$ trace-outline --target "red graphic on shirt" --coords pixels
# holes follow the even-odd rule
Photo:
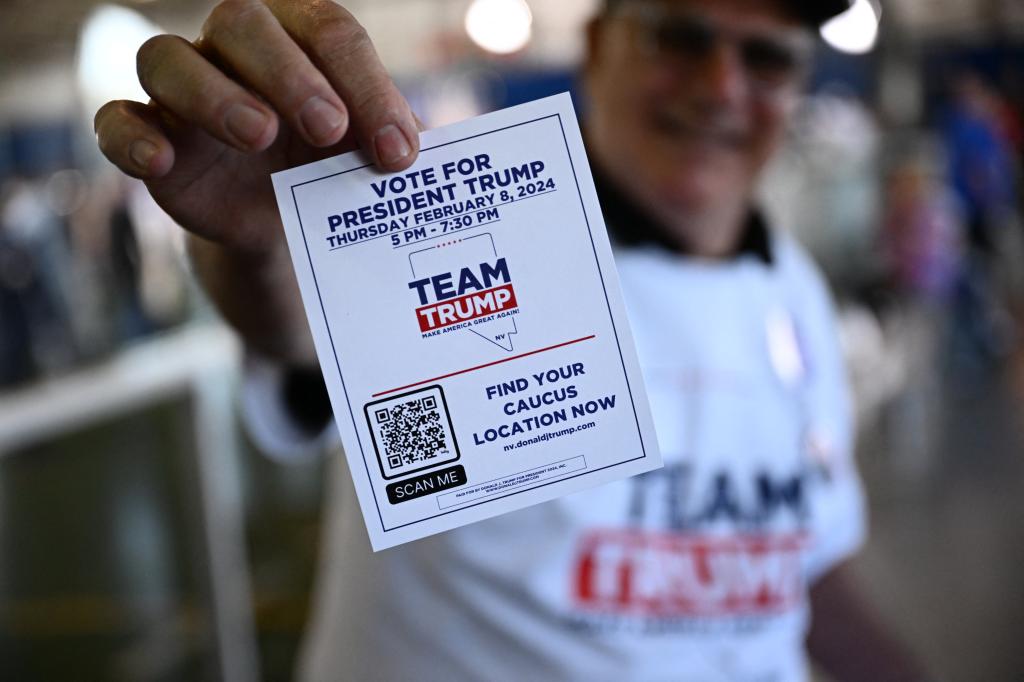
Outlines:
[[[609,530],[592,532],[581,543],[574,575],[574,598],[579,609],[592,612],[653,617],[764,615],[786,611],[799,605],[804,592],[800,555],[807,545],[806,534],[747,535],[724,538],[634,530]]]

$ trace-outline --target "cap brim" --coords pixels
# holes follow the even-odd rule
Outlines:
[[[849,9],[852,4],[851,0],[789,0],[791,4],[799,17],[811,25],[819,27],[831,19]]]
[[[795,15],[807,24],[816,28],[847,10],[851,7],[853,0],[787,0]],[[604,0],[605,10],[610,10],[627,0]]]

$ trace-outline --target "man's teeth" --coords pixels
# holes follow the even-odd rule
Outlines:
[[[668,134],[696,138],[704,142],[731,145],[737,144],[740,140],[739,134],[710,127],[702,127],[689,124],[685,119],[669,114],[659,114],[656,119],[656,123],[659,129]]]

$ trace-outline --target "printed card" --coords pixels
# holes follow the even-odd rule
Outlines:
[[[273,180],[291,254],[343,444],[373,548],[379,550],[660,467],[661,460],[602,216],[570,97],[559,95],[423,133],[418,161],[407,171],[384,175],[358,151],[275,174]]]

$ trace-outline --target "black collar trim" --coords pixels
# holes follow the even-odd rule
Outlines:
[[[610,235],[615,242],[624,246],[654,245],[682,255],[689,255],[688,251],[669,239],[665,230],[640,207],[625,195],[597,168],[592,167],[595,184]],[[763,216],[758,210],[750,210],[742,236],[732,256],[753,255],[770,267],[774,262],[769,229]]]

